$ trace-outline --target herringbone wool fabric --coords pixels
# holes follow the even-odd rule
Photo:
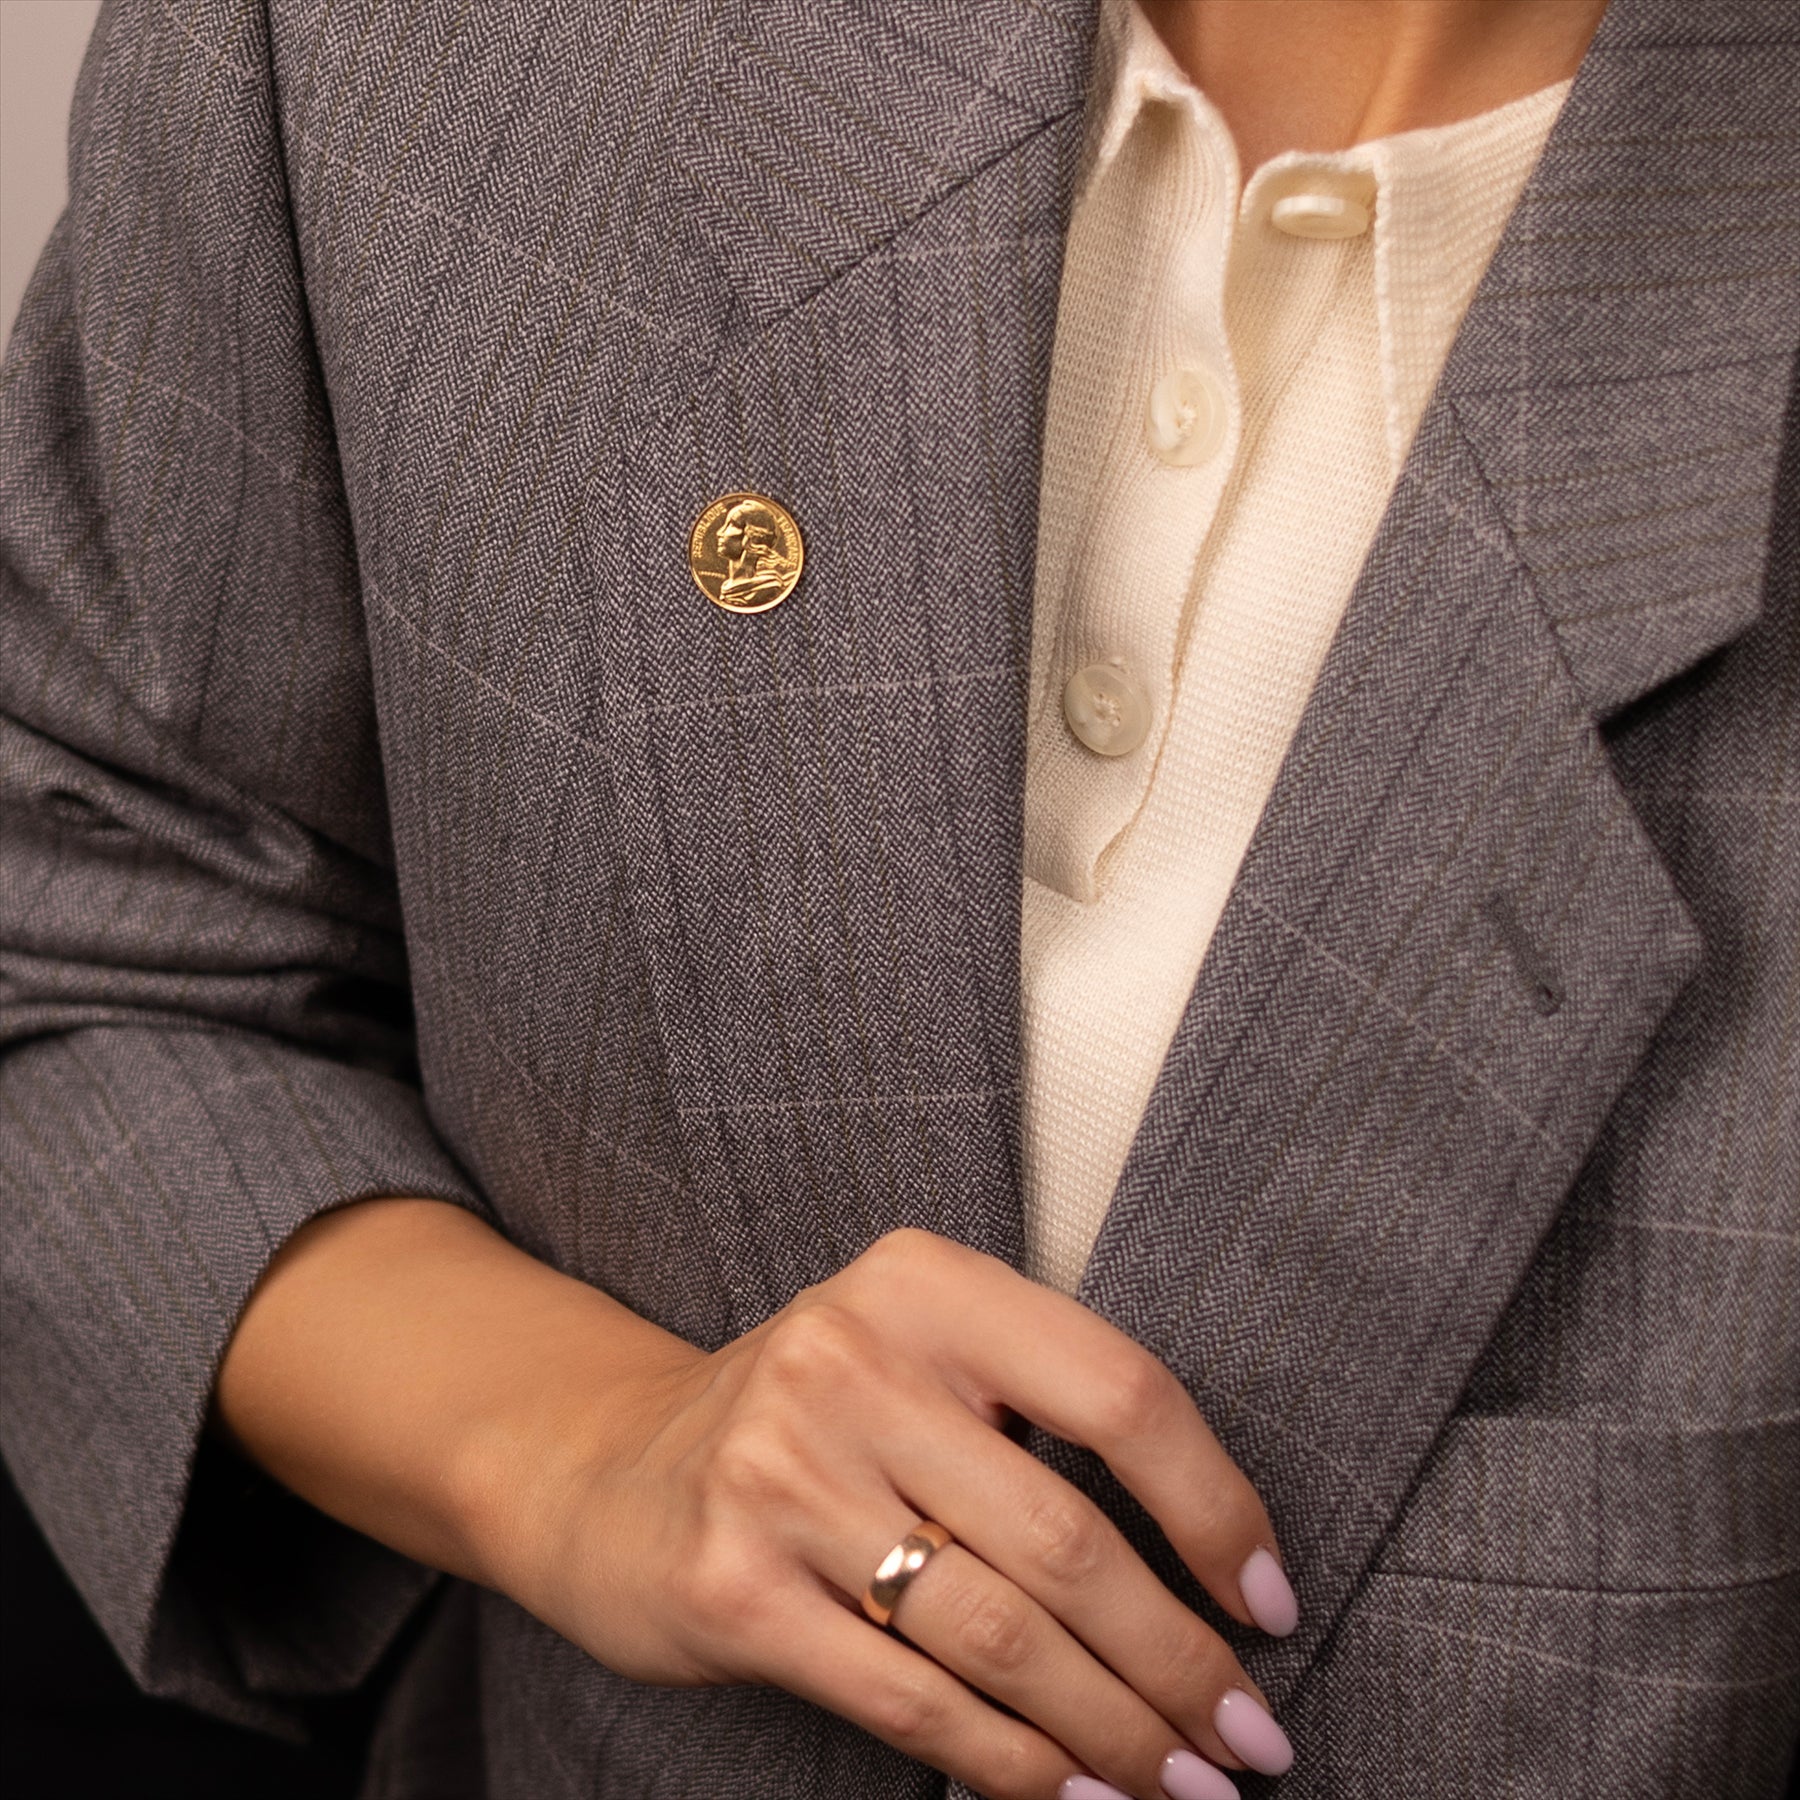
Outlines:
[[[576,0],[113,0],[82,75],[72,133],[72,199],[25,299],[0,380],[4,742],[4,1449],[34,1512],[140,1680],[231,1716],[280,1726],[372,1664],[430,1578],[195,1448],[219,1349],[272,1248],[320,1208],[377,1192],[431,1193],[482,1209],[518,1242],[703,1345],[723,1342],[902,1222],[1018,1259],[1017,1016],[1023,710],[1042,404],[1092,29],[1091,0],[576,4]],[[1786,0],[1614,0],[1460,334],[1197,981],[1080,1292],[1171,1364],[1268,1500],[1303,1604],[1296,1637],[1243,1652],[1297,1739],[1291,1795],[1779,1793],[1800,1719],[1800,779],[1800,419],[1789,403],[1800,323],[1800,29]],[[499,1597],[443,1582],[411,1650],[370,1781],[379,1796],[934,1796],[940,1776],[774,1690],[662,1690],[613,1677]],[[684,545],[704,502],[745,486],[781,496],[808,534],[803,587],[772,614],[729,617],[693,592]],[[1039,1438],[1189,1599],[1165,1545],[1090,1458]]]

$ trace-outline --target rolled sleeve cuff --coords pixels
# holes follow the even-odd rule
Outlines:
[[[343,1203],[395,1193],[440,1199],[489,1216],[476,1190],[434,1134],[417,1091],[405,1083],[249,1034],[107,1025],[29,1041],[0,1061],[0,1184],[7,1201],[0,1355],[0,1438],[18,1484],[62,1562],[127,1666],[145,1688],[266,1729],[292,1726],[295,1698],[353,1687],[371,1668],[434,1577],[259,1478],[201,1437],[218,1364],[252,1288],[276,1252],[303,1223]]]

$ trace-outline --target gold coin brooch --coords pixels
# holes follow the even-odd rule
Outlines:
[[[734,492],[718,497],[701,512],[691,531],[689,552],[690,570],[697,588],[714,604],[730,612],[761,613],[776,607],[794,591],[802,572],[805,548],[794,516],[772,498],[756,492]]]

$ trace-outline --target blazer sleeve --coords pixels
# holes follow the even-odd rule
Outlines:
[[[409,986],[353,540],[289,210],[264,5],[233,0],[111,0],[86,55],[70,127],[70,202],[29,285],[0,376],[0,1199],[4,1209],[0,1439],[21,1490],[86,1600],[140,1684],[240,1720],[279,1728],[299,1712],[294,1697],[348,1688],[371,1666],[431,1577],[248,1473],[201,1434],[217,1364],[251,1288],[282,1241],[322,1210],[382,1193],[432,1196],[482,1211],[481,1197],[433,1132],[415,1078]]]

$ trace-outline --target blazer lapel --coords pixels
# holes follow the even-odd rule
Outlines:
[[[779,0],[717,12],[687,88],[689,128],[673,153],[734,304],[706,377],[673,408],[646,414],[592,484],[583,541],[620,835],[689,1172],[732,1289],[733,1329],[743,1330],[896,1225],[919,1224],[1016,1260],[1022,1248],[1015,1156],[1022,739],[1040,428],[1068,195],[1085,94],[1090,4],[840,7]],[[764,615],[733,615],[708,604],[690,581],[685,550],[693,520],[720,493],[765,491],[792,510],[805,538],[805,575],[792,598]]]
[[[1758,610],[1783,405],[1796,341],[1794,196],[1800,180],[1792,59],[1770,51],[1777,9],[1615,0],[1460,336],[1209,952],[1080,1291],[1174,1367],[1270,1503],[1303,1603],[1302,1632],[1283,1645],[1246,1641],[1250,1669],[1278,1701],[1290,1693],[1367,1564],[1626,1079],[1704,950],[1678,894],[1613,778],[1600,728],[1604,717],[1740,632]],[[1199,1599],[1159,1536],[1091,1458],[1040,1437],[1038,1451],[1109,1500],[1169,1581]]]

